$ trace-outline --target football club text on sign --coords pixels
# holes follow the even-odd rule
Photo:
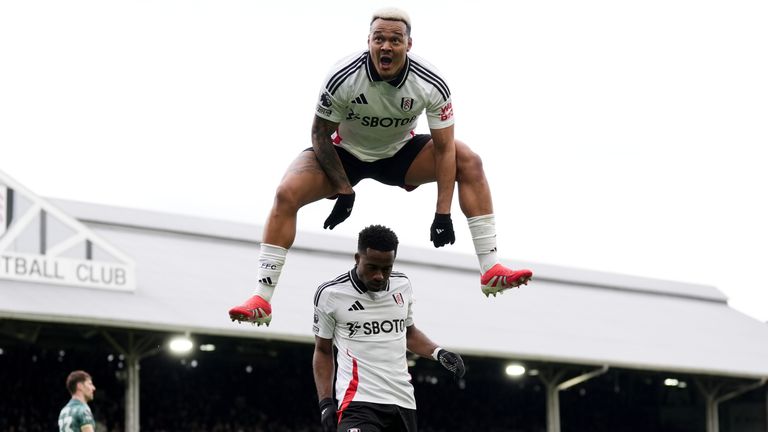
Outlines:
[[[0,279],[114,290],[133,291],[137,285],[134,261],[80,222],[30,191],[4,173],[0,171],[0,251]],[[99,258],[94,260],[94,250]]]
[[[23,281],[36,282],[119,290],[133,290],[135,286],[132,269],[127,265],[123,264],[81,260],[62,257],[49,257],[37,255],[3,252],[0,256],[0,278]]]

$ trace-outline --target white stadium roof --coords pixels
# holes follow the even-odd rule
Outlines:
[[[518,262],[511,264],[533,268],[536,278],[527,286],[495,298],[485,298],[480,291],[475,256],[440,250],[400,247],[396,269],[409,275],[417,297],[415,323],[434,340],[463,353],[506,358],[752,378],[768,377],[768,326],[729,307],[725,296],[713,287]],[[273,301],[274,319],[268,328],[230,322],[226,310],[248,297],[256,281],[256,261],[261,230],[259,226],[75,202],[47,200],[49,204],[83,225],[88,230],[134,261],[136,277],[135,289],[125,291],[0,279],[0,318],[61,323],[96,323],[107,326],[312,342],[312,297],[317,286],[351,268],[357,239],[300,232],[290,253]]]

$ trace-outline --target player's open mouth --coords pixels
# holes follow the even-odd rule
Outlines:
[[[387,57],[383,56],[380,58],[380,62],[382,66],[388,66],[392,63],[392,59],[391,57]]]

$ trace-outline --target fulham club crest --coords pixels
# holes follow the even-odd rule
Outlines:
[[[396,293],[392,295],[395,301],[398,306],[403,307],[404,303],[403,298],[401,293]]]
[[[401,98],[401,109],[406,112],[410,111],[413,107],[414,99],[409,97],[405,97]]]

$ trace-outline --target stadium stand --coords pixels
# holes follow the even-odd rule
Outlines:
[[[201,340],[217,346],[214,352],[196,351],[183,358],[161,351],[143,360],[141,366],[141,430],[156,432],[186,431],[247,432],[310,432],[318,430],[318,415],[311,369],[312,346],[310,344],[211,336]],[[90,326],[43,326],[38,328],[35,344],[10,337],[12,328],[24,335],[25,323],[0,320],[0,388],[4,389],[0,411],[0,430],[17,432],[48,431],[55,425],[59,409],[69,400],[63,383],[67,373],[74,369],[86,369],[93,375],[97,391],[92,406],[99,432],[123,431],[125,383],[125,363]],[[484,431],[545,432],[545,396],[543,383],[532,371],[545,372],[549,364],[529,362],[529,374],[515,379],[504,376],[504,359],[466,356],[468,372],[464,380],[457,382],[433,360],[417,359],[411,369],[419,408],[419,425],[422,432]],[[561,393],[563,432],[645,432],[649,431],[692,432],[704,430],[704,401],[692,375],[675,375],[685,386],[668,387],[663,384],[669,374],[613,369],[603,376]],[[765,423],[766,390],[759,388],[723,405],[721,432],[758,432]]]
[[[100,431],[299,431],[316,429],[317,409],[310,367],[312,298],[316,285],[351,267],[353,240],[327,234],[299,233],[273,304],[278,312],[268,330],[230,323],[225,311],[255,284],[254,260],[259,247],[258,226],[78,202],[42,199],[0,171],[5,220],[0,245],[0,431],[51,430],[67,397],[62,381],[72,368],[90,371],[98,388],[93,406]],[[453,383],[432,360],[417,360],[411,369],[419,406],[419,423],[423,431],[628,432],[765,432],[768,428],[765,381],[768,376],[768,326],[729,307],[726,296],[715,287],[529,263],[538,276],[530,286],[489,301],[479,293],[474,256],[402,246],[398,252],[398,268],[414,281],[418,325],[437,341],[464,355],[468,370],[464,382]],[[198,347],[205,342],[217,346],[214,352],[195,351],[187,357],[173,357],[165,350],[165,340],[177,334],[190,334]],[[509,378],[503,374],[509,361],[522,362],[528,369],[524,376]]]

